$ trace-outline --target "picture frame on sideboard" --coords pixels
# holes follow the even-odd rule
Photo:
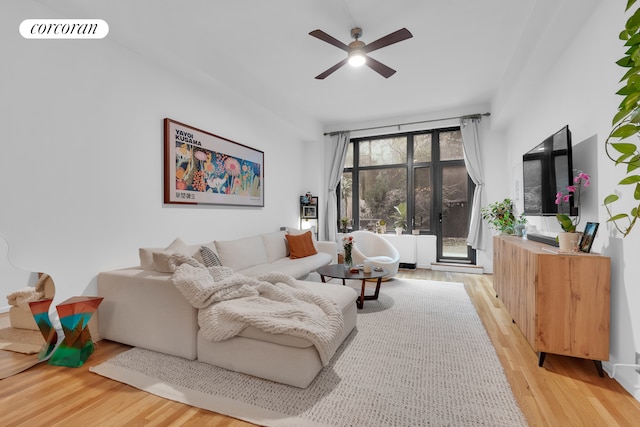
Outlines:
[[[578,247],[580,252],[590,253],[592,245],[600,223],[594,222],[586,222],[585,229],[580,239]]]

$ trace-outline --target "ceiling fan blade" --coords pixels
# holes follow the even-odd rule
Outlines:
[[[323,79],[325,78],[347,63],[348,59],[349,58],[345,58],[345,59],[336,64],[322,73],[315,77],[315,79]]]
[[[317,29],[317,30],[312,31],[308,34],[337,47],[348,52],[350,48],[345,44],[331,36],[321,30]]]
[[[397,71],[387,66],[372,58],[367,56],[365,64],[378,73],[384,77],[388,78],[397,72]]]
[[[390,45],[413,37],[411,33],[405,28],[403,28],[366,45],[363,49],[364,53],[368,53],[373,51]]]

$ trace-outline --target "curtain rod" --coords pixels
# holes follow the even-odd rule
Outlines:
[[[482,113],[460,116],[451,117],[436,119],[427,120],[397,124],[378,126],[349,130],[326,132],[322,135],[327,136],[332,136],[346,131],[353,132],[368,130],[372,130],[385,128],[399,126],[397,127],[403,126],[433,122],[449,120],[456,119],[465,119],[480,118],[483,116],[490,116],[492,113],[486,112],[487,113]]]

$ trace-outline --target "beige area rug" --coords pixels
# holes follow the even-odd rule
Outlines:
[[[40,331],[12,328],[10,322],[9,315],[2,315],[0,318],[0,349],[12,351],[27,354],[37,354],[44,343],[44,339]]]
[[[44,339],[40,331],[11,328],[9,314],[4,314],[0,316],[0,350],[7,350],[0,356],[0,380],[15,375],[28,369],[40,362],[37,355],[44,343]]]
[[[527,426],[526,421],[514,397],[494,348],[462,284],[402,279],[395,279],[382,285],[379,301],[365,301],[364,309],[358,311],[357,327],[338,350],[329,365],[325,367],[306,390],[264,380],[195,361],[191,361],[138,348],[131,349],[100,365],[92,367],[91,371],[163,397],[265,426],[477,426],[506,427]]]

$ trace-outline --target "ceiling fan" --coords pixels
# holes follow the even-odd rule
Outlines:
[[[413,37],[411,33],[405,28],[398,30],[371,43],[366,44],[358,39],[362,36],[362,29],[357,27],[351,30],[351,35],[355,40],[347,45],[343,43],[319,29],[309,32],[310,35],[335,46],[347,52],[347,57],[314,78],[322,80],[347,63],[349,63],[354,66],[366,65],[387,79],[397,71],[366,55],[376,50]]]

